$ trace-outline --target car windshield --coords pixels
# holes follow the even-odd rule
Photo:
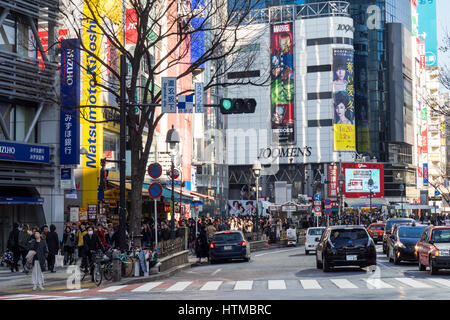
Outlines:
[[[436,243],[450,243],[450,229],[437,229],[433,231],[432,234],[431,240],[435,242]]]
[[[415,238],[420,239],[421,235],[422,237],[423,232],[426,228],[426,226],[422,227],[403,226],[398,229],[399,238]]]
[[[372,225],[374,226],[370,226],[369,229],[372,230],[384,230],[384,225]]]
[[[336,229],[331,231],[330,240],[333,245],[341,245],[350,244],[357,245],[366,244],[368,240],[368,235],[366,231],[362,229]]]
[[[321,228],[317,228],[315,229],[309,229],[308,234],[308,235],[315,236],[321,236],[322,234],[325,229]]]
[[[239,233],[236,232],[232,233],[226,233],[216,234],[214,237],[214,241],[220,242],[227,241],[227,242],[234,241],[239,241],[243,240],[242,237],[243,236]]]
[[[411,219],[403,219],[399,220],[389,220],[387,221],[385,230],[386,230],[390,231],[392,227],[395,223],[404,223],[413,222],[413,220]]]

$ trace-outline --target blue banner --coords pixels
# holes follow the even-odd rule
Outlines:
[[[428,165],[429,164],[425,163],[423,165],[423,184],[424,186],[428,186]]]
[[[61,94],[60,127],[60,164],[65,165],[80,164],[80,112],[78,108],[69,108],[79,106],[80,93],[80,43],[78,39],[62,40],[61,47],[61,88],[60,86]]]
[[[426,66],[437,66],[438,58],[437,24],[436,0],[419,0],[418,2],[417,11],[419,16],[418,23],[418,30],[419,34],[426,34],[425,42],[426,58]]]
[[[36,163],[41,163],[48,164],[50,161],[50,149],[46,146],[26,144],[16,143],[12,143],[4,141],[0,141],[0,160],[7,161],[25,162]]]
[[[205,52],[205,33],[203,30],[208,26],[204,26],[205,20],[201,15],[197,15],[191,19],[190,23],[192,27],[197,32],[192,33],[190,38],[191,50],[191,64],[196,63],[201,58],[202,58]],[[204,0],[193,0],[191,3],[191,11],[198,10],[201,12],[205,11]],[[204,63],[201,63],[197,68],[204,68]]]

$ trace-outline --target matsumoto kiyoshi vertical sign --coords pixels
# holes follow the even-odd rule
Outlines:
[[[294,127],[294,97],[295,87],[294,83],[293,42],[293,23],[281,24],[271,25],[271,116],[272,130],[279,135],[279,143],[291,143],[295,142]]]
[[[80,41],[77,39],[69,39],[61,41],[61,63],[60,84],[61,96],[60,125],[60,164],[65,165],[80,164],[80,129],[79,110],[77,107],[79,106],[80,74]]]
[[[354,51],[346,49],[334,49],[333,54],[333,102],[334,124],[334,150],[338,151],[355,150],[356,148],[355,128],[354,87],[354,68],[353,59]]]

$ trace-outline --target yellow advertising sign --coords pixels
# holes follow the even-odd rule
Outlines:
[[[335,150],[355,150],[356,148],[355,137],[355,126],[353,125],[335,124],[334,127],[334,142]]]
[[[102,58],[102,35],[99,27],[94,19],[91,17],[83,20],[83,44],[90,52],[83,51],[82,66],[82,90],[81,105],[88,106],[81,110],[82,115],[81,119],[82,131],[82,146],[89,152],[82,158],[83,174],[82,207],[86,207],[90,204],[96,204],[98,200],[97,190],[99,182],[100,160],[103,154],[103,127],[98,122],[102,120],[102,109],[97,107],[103,105],[100,85],[101,81],[102,70],[100,61],[95,56]],[[89,6],[94,7],[99,5],[100,0],[89,0]],[[83,1],[83,12],[89,17],[89,9],[87,4]]]

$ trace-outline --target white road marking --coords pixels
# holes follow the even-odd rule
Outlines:
[[[79,298],[77,297],[72,297],[58,296],[60,297],[55,297],[43,299],[41,300],[69,300]]]
[[[300,280],[300,282],[303,288],[306,289],[321,289],[323,288],[319,285],[318,281],[314,280]]]
[[[201,291],[208,290],[218,290],[218,289],[223,282],[224,281],[209,281],[203,285],[200,289]]]
[[[57,297],[57,296],[38,295],[37,295],[30,295],[26,297],[24,297],[13,299],[9,299],[12,300],[34,300],[45,299],[49,299]]]
[[[92,289],[77,289],[75,290],[71,290],[63,292],[66,293],[79,293],[84,292]]]
[[[410,286],[414,288],[431,288],[431,286],[429,285],[418,281],[410,278],[394,278],[398,281]]]
[[[268,280],[268,289],[271,290],[284,290],[286,289],[286,285],[284,280]]]
[[[368,285],[373,287],[377,289],[392,288],[394,287],[389,284],[388,284],[380,279],[364,279],[368,284]]]
[[[163,283],[164,282],[149,282],[151,283],[147,283],[132,290],[130,291],[133,292],[147,292]]]
[[[211,274],[211,275],[215,275],[223,269],[220,268],[218,269]]]
[[[235,285],[234,290],[252,290],[253,282],[254,281],[237,281]]]
[[[89,298],[75,299],[78,300],[84,300],[82,301],[87,300],[106,300],[106,298],[96,297],[98,298]]]
[[[342,289],[352,289],[359,288],[353,284],[349,281],[345,279],[330,279],[335,285]]]
[[[290,249],[277,251],[273,252],[269,252],[256,255],[254,255],[254,257],[263,256],[263,255],[272,254],[281,253],[290,251],[304,249],[302,248],[293,248],[295,249]]]
[[[0,296],[0,297],[1,300],[6,299],[4,300],[11,299],[15,299],[25,297],[30,297],[34,295],[24,294],[18,294],[16,295],[4,296]]]
[[[191,281],[181,281],[176,283],[167,289],[166,291],[182,291],[192,283]]]
[[[439,278],[430,278],[426,280],[430,280],[437,283],[445,286],[450,287],[450,280]]]
[[[114,292],[126,287],[128,286],[126,285],[121,285],[117,286],[114,286],[108,287],[104,289],[98,290],[98,292]]]

